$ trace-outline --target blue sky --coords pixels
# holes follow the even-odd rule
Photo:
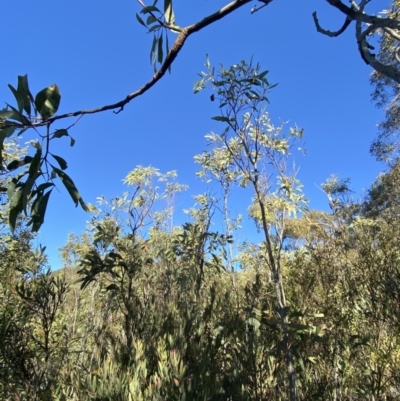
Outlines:
[[[137,165],[151,165],[163,171],[177,170],[180,182],[190,185],[189,194],[205,192],[206,186],[196,179],[193,156],[205,149],[204,134],[222,127],[210,118],[218,113],[217,105],[209,100],[210,93],[193,94],[193,85],[204,66],[206,52],[215,66],[222,62],[225,66],[252,57],[270,71],[269,81],[280,84],[271,92],[269,112],[274,122],[286,121],[304,128],[307,156],[296,159],[305,193],[314,208],[326,208],[326,199],[317,186],[326,180],[332,173],[351,178],[352,186],[359,194],[368,187],[384,167],[369,156],[369,146],[377,131],[376,126],[384,114],[370,102],[369,76],[372,70],[364,64],[358,52],[353,27],[339,38],[331,39],[316,32],[311,15],[317,9],[322,26],[332,30],[341,27],[344,18],[322,0],[276,0],[255,15],[250,15],[251,4],[191,37],[173,65],[171,75],[166,75],[153,89],[133,101],[118,115],[109,112],[83,117],[70,132],[77,142],[71,149],[66,141],[60,140],[53,152],[67,159],[69,166],[67,172],[74,180],[86,201],[94,203],[96,196],[114,197],[123,192],[122,178]],[[141,10],[137,1],[75,0],[62,1],[38,0],[14,0],[2,3],[2,62],[0,66],[0,99],[9,102],[14,101],[6,84],[16,84],[17,76],[28,73],[31,89],[34,94],[50,84],[58,83],[62,94],[60,113],[101,106],[120,100],[150,79],[153,72],[149,59],[152,36],[136,21],[135,14]],[[56,249],[64,244],[69,232],[81,233],[89,216],[74,205],[63,187],[59,185],[59,192],[53,191],[40,239],[47,247],[53,267],[58,265]],[[219,0],[175,0],[176,23],[181,26],[195,22],[227,3]],[[180,197],[177,208],[188,208],[193,203],[188,195]],[[60,122],[55,128],[67,127],[73,120]],[[376,1],[376,9],[385,8],[386,2]],[[24,133],[24,140],[32,139],[32,134]]]

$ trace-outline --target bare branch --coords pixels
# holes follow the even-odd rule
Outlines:
[[[344,4],[339,0],[326,0],[329,4],[336,8],[352,20],[357,21],[363,22],[367,24],[372,24],[379,28],[384,28],[386,27],[394,29],[400,29],[400,21],[392,18],[382,18],[374,16],[369,15],[360,10],[357,10]]]
[[[319,23],[319,21],[317,17],[317,13],[314,11],[312,15],[314,20],[315,25],[318,32],[330,37],[337,37],[343,33],[351,23],[352,19],[348,17],[347,16],[342,27],[337,31],[331,31],[323,29]]]
[[[353,0],[351,0],[351,7],[347,6],[340,0],[326,0],[329,4],[345,14],[346,19],[341,29],[334,32],[323,29],[319,23],[316,12],[312,14],[317,31],[330,37],[336,37],[340,35],[345,31],[352,21],[356,21],[356,36],[360,54],[365,63],[369,65],[378,72],[400,84],[400,72],[394,65],[386,65],[379,61],[371,51],[374,48],[367,41],[368,36],[374,34],[377,30],[381,29],[386,33],[399,41],[400,37],[398,33],[400,30],[400,21],[392,18],[382,18],[366,14],[364,11],[365,7],[371,0],[361,0],[359,5]],[[396,50],[396,59],[400,62],[399,50]],[[363,32],[363,24],[368,26]]]

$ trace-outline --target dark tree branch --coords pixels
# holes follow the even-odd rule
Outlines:
[[[147,83],[137,90],[124,97],[126,98],[115,103],[92,109],[85,109],[55,116],[43,121],[31,123],[28,127],[35,127],[46,126],[58,120],[89,114],[93,114],[103,112],[109,110],[117,110],[116,113],[121,112],[127,104],[137,97],[145,93],[151,88],[164,76],[182,49],[188,37],[230,14],[245,5],[251,2],[253,0],[235,0],[198,22],[181,29],[179,34],[160,68]],[[273,0],[269,0],[268,3],[272,1]],[[11,126],[12,124],[7,125]]]
[[[314,20],[314,21],[317,31],[327,36],[332,37],[337,37],[341,35],[347,28],[351,23],[353,20],[347,16],[342,27],[337,31],[331,31],[323,29],[319,23],[319,21],[317,17],[317,12],[314,11],[312,15]]]
[[[352,20],[357,21],[363,22],[367,24],[372,24],[379,28],[384,28],[386,27],[394,29],[400,29],[400,21],[392,18],[381,18],[374,16],[369,15],[360,10],[357,10],[344,4],[339,0],[326,0],[329,4],[340,11]]]
[[[369,0],[361,0],[360,5],[358,5],[352,0],[350,8],[339,0],[326,0],[329,4],[345,14],[346,19],[341,29],[337,31],[333,32],[322,28],[319,23],[316,11],[312,14],[317,31],[329,37],[336,37],[340,35],[345,31],[352,21],[356,21],[356,37],[359,51],[362,59],[376,71],[388,77],[398,83],[400,83],[400,71],[394,65],[387,65],[380,62],[370,50],[374,48],[367,42],[367,37],[373,34],[380,29],[386,33],[397,39],[400,35],[396,32],[400,32],[400,21],[392,18],[381,18],[364,13],[364,9]],[[363,23],[368,27],[363,32]],[[395,56],[398,57],[398,51]]]
[[[372,46],[367,42],[366,37],[370,34],[374,32],[376,28],[372,26],[368,27],[363,33],[362,27],[360,22],[356,22],[356,34],[359,51],[364,61],[368,64],[375,70],[380,73],[392,79],[400,85],[400,72],[395,66],[384,64],[377,59],[374,54],[371,53]]]

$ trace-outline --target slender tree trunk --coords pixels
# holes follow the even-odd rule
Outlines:
[[[287,321],[286,302],[282,279],[280,261],[274,254],[268,227],[265,208],[260,192],[257,181],[253,181],[253,183],[256,193],[258,203],[261,211],[262,223],[269,262],[273,280],[275,285],[276,296],[279,314],[280,314],[282,330],[284,334],[284,347],[286,363],[286,367],[289,384],[290,401],[298,401],[297,381],[293,361],[293,355],[291,350],[289,334],[287,328]]]

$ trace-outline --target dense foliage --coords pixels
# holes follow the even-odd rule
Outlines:
[[[272,87],[260,67],[242,62],[216,73],[207,60],[207,70],[196,85],[198,91],[210,86],[221,113],[213,118],[221,122],[222,134],[207,134],[208,150],[194,157],[200,168],[198,175],[214,182],[220,189],[221,199],[207,194],[195,195],[196,206],[187,210],[188,222],[180,226],[173,225],[174,199],[188,188],[177,182],[175,172],[161,173],[155,168],[138,166],[125,177],[126,192],[110,200],[99,198],[87,231],[80,236],[71,235],[61,251],[64,268],[52,273],[48,268],[44,249],[34,250],[34,234],[27,229],[27,220],[18,220],[12,235],[8,230],[9,205],[3,203],[0,215],[2,230],[0,234],[0,398],[6,400],[203,400],[392,400],[400,398],[400,215],[398,211],[399,163],[394,163],[388,172],[379,177],[361,203],[352,201],[347,181],[332,176],[323,186],[331,212],[309,210],[294,171],[290,171],[294,152],[300,148],[303,133],[302,129],[274,126],[266,110],[267,94]],[[262,236],[261,242],[235,241],[235,234],[240,228],[240,216],[230,216],[228,201],[240,190],[250,195],[248,212]],[[22,158],[23,149],[6,148],[5,159],[17,151]],[[220,233],[213,229],[222,220]],[[11,178],[4,175],[4,186]]]

